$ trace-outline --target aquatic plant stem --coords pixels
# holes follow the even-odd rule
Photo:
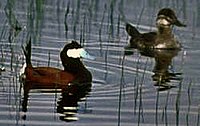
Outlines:
[[[170,93],[170,89],[169,91],[168,89],[167,94],[165,105],[163,111],[162,120],[165,121],[165,125],[168,126],[168,121],[167,110],[169,97]]]
[[[121,72],[120,85],[119,96],[118,109],[118,126],[120,126],[121,120],[121,106],[122,94],[123,84],[124,80],[123,82],[124,74],[124,65],[125,55],[123,55],[123,57],[121,65],[122,67],[121,68]]]
[[[51,61],[50,54],[50,50],[48,53],[48,68],[50,65],[50,59]]]
[[[69,12],[70,4],[70,2],[68,2],[66,11],[65,12],[65,17],[64,21],[65,29],[65,37],[67,40],[68,36],[68,25],[67,21]]]
[[[199,126],[200,124],[200,106],[198,107],[198,111],[197,122],[197,126]]]
[[[189,126],[189,116],[190,112],[191,100],[191,91],[192,81],[191,81],[188,86],[187,94],[188,96],[188,107],[186,117],[187,126]]]
[[[145,65],[144,70],[142,76],[142,78],[139,89],[139,108],[138,121],[138,126],[140,125],[140,116],[142,116],[142,122],[144,122],[143,109],[142,95],[142,91],[143,85],[145,82],[144,83],[146,70],[147,68],[147,64],[148,60],[147,59]]]
[[[182,79],[179,84],[179,88],[177,93],[176,104],[176,126],[179,126],[179,121],[180,107],[180,99],[181,95],[182,83]]]
[[[139,90],[138,79],[139,75],[137,74],[139,74],[138,69],[139,71],[139,65],[138,67],[139,63],[140,56],[137,61],[136,68],[136,73],[134,81],[134,87],[136,87],[135,90],[134,94],[133,92],[134,96],[134,114],[136,114],[137,103],[138,95],[138,88]]]
[[[136,24],[137,28],[136,26],[137,29],[139,24],[140,24],[142,17],[145,7],[143,5],[141,12],[139,16],[139,18],[137,22],[137,26]]]
[[[105,3],[104,8],[103,15],[101,21],[99,31],[99,39],[100,53],[101,57],[102,55],[102,42],[101,35],[102,31],[103,23],[105,17],[105,13],[107,9],[107,5]]]

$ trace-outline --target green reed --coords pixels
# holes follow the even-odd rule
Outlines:
[[[57,61],[57,67],[60,67],[61,63],[60,65],[60,58],[58,58]]]
[[[80,4],[81,6],[80,2],[81,4],[80,0],[77,0],[77,6],[74,14],[74,7],[72,11],[74,21],[73,19],[73,38],[76,39],[76,32],[77,24],[79,23],[80,13]]]
[[[99,9],[99,5],[98,7],[100,0],[95,0],[94,3],[95,1],[94,5],[94,9],[95,13],[94,16],[96,20],[97,18],[97,13]]]
[[[186,117],[187,126],[189,126],[189,116],[190,112],[191,100],[191,91],[192,81],[191,81],[188,86],[187,94],[188,96],[188,105]]]
[[[14,110],[16,114],[15,117],[16,123],[16,125],[21,118],[19,117],[21,117],[20,114],[20,109],[21,105],[20,107],[21,104],[19,104],[20,102],[21,97],[20,92],[21,94],[20,89],[20,85],[18,79],[18,72],[17,72],[19,67],[20,61],[19,57],[17,56],[19,55],[14,55],[15,57],[15,65],[13,67],[14,71],[10,71],[12,75],[9,79],[9,85],[10,87],[8,91],[9,93],[8,101],[9,103],[7,104],[11,105]]]
[[[143,123],[144,122],[143,107],[143,103],[142,94],[143,90],[141,89],[143,89],[143,85],[145,82],[145,75],[147,67],[147,63],[148,61],[147,59],[144,67],[143,70],[140,81],[139,78],[140,78],[139,74],[140,74],[139,70],[141,66],[140,62],[140,58],[142,57],[139,57],[137,61],[136,68],[136,73],[134,81],[134,88],[135,86],[134,93],[134,114],[136,114],[136,110],[138,105],[138,111],[139,109],[138,114],[138,126],[140,125],[141,119]],[[137,102],[139,99],[139,103]]]
[[[95,10],[93,10],[94,2],[95,1],[90,1],[89,4],[87,11],[88,9],[88,32],[89,36],[91,33],[92,24],[92,20],[93,14]]]
[[[16,37],[22,29],[20,24],[16,17],[14,12],[15,10],[14,11],[15,4],[15,0],[8,0],[6,5],[4,9],[6,16],[8,20],[9,24],[11,28],[10,29],[11,31],[9,32],[13,32],[13,37]]]
[[[107,11],[107,5],[105,3],[104,8],[103,15],[100,23],[99,34],[99,39],[100,53],[101,57],[102,55],[102,41],[101,36],[103,25],[104,20],[106,11]]]
[[[121,72],[120,85],[119,96],[118,109],[118,126],[120,126],[121,122],[121,105],[122,95],[122,91],[124,83],[123,84],[124,80],[124,64],[125,56],[124,54],[122,60],[121,64],[122,68],[121,66]]]
[[[200,27],[200,21],[199,23],[200,18],[199,11],[200,13],[200,8],[199,4],[200,6],[200,1],[196,0],[198,6],[195,7],[197,7],[196,11],[192,11],[194,12],[198,12],[197,17],[197,23],[196,21],[198,27],[199,25]],[[195,16],[194,15],[194,17],[195,17]],[[194,23],[193,22],[193,24],[194,24]]]
[[[35,1],[36,9],[36,26],[39,30],[39,27],[41,27],[42,20],[44,16],[44,7],[45,1],[43,0],[37,0]]]
[[[179,124],[179,120],[180,110],[180,102],[181,98],[182,84],[182,79],[179,84],[179,88],[177,94],[176,101],[175,105],[176,103],[176,126],[180,125]]]
[[[200,106],[198,107],[198,111],[197,122],[197,126],[199,126],[200,124]]]
[[[50,50],[48,53],[48,62],[47,63],[49,68],[50,64],[51,58]]]
[[[120,0],[119,5],[119,10],[120,14],[118,15],[121,15],[121,20],[124,22],[126,22],[126,18],[124,12],[124,0]]]
[[[156,94],[157,92],[156,97],[156,113],[155,118],[156,126],[158,126],[158,116],[159,118],[158,113],[159,105],[160,91],[158,90],[157,90]],[[159,88],[160,88],[161,82],[162,81],[158,81],[159,85],[158,89]],[[161,77],[160,80],[162,79]]]
[[[14,53],[12,45],[10,45],[11,58],[9,59],[11,59],[10,66],[12,72],[13,70],[13,63],[14,57]]]
[[[138,126],[140,125],[140,117],[142,117],[142,122],[144,122],[143,107],[143,102],[142,97],[143,91],[142,93],[143,89],[142,91],[143,87],[144,82],[145,84],[145,75],[147,68],[148,59],[147,58],[145,65],[143,69],[142,77],[139,88],[139,107],[138,122]]]
[[[34,31],[34,12],[33,14],[34,8],[33,9],[34,5],[33,7],[34,3],[33,0],[31,0],[29,3],[28,8],[27,6],[28,10],[27,14],[28,12],[27,17],[27,31],[31,34],[29,35],[33,36],[35,35],[31,35],[34,34],[35,29]]]
[[[27,30],[31,37],[32,37],[33,41],[33,42],[37,42],[40,38],[41,32],[41,27],[43,23],[44,17],[44,7],[45,1],[43,0],[30,0],[28,7],[27,5],[28,10],[27,15]]]
[[[120,17],[121,17],[119,13],[118,17],[117,28],[117,35],[119,38],[120,32]]]
[[[108,45],[106,45],[105,55],[104,53],[105,57],[104,61],[105,59],[104,63],[105,61],[105,69],[106,73],[104,75],[104,80],[107,80],[108,70],[108,51],[109,53]],[[109,37],[108,42],[112,41],[110,39],[110,34]]]
[[[6,32],[6,28],[5,30],[7,21],[6,19],[3,24],[3,28],[2,28],[0,36],[0,40],[2,40],[5,36]],[[3,50],[3,46],[1,46],[1,58],[2,56],[1,61],[2,65],[5,61],[5,58]],[[3,68],[3,65],[2,66]]]
[[[134,114],[136,114],[137,102],[138,97],[138,93],[139,89],[138,91],[139,87],[138,83],[139,79],[138,81],[139,75],[139,63],[140,59],[139,61],[140,57],[139,57],[136,64],[136,74],[134,80],[134,87],[137,87],[135,88],[134,97]]]
[[[67,40],[68,37],[68,22],[67,24],[68,17],[70,6],[70,2],[68,2],[66,11],[65,12],[64,24],[65,26],[65,36]]]
[[[142,9],[139,15],[138,21],[137,22],[137,26],[136,24],[137,28],[140,23],[142,18],[142,16],[144,12],[144,8],[145,10],[144,4],[142,8]]]
[[[168,126],[168,122],[167,111],[169,98],[170,92],[170,88],[167,92],[166,96],[165,107],[164,105],[162,116],[162,120],[165,121],[165,125]]]
[[[2,63],[3,64],[5,60],[4,56],[3,47],[3,46],[1,46],[1,67],[3,67]]]
[[[80,39],[80,43],[84,48],[84,45],[86,37],[86,31],[87,27],[86,20],[86,13],[84,13],[83,22],[82,21],[81,26]],[[90,23],[89,25],[91,25]]]
[[[113,16],[114,12],[114,8],[116,3],[116,0],[111,0],[110,7],[110,17],[109,15],[110,21],[109,34],[111,34],[112,38],[114,35],[114,14]]]
[[[20,24],[16,17],[14,12],[15,2],[14,0],[8,0],[6,5],[4,9],[5,13],[9,23],[10,29],[9,28],[8,42],[10,43],[9,48],[10,46],[11,55],[10,62],[11,60],[10,65],[11,71],[13,70],[14,54],[15,54],[14,51],[12,44],[13,43],[15,43],[16,39],[17,36],[22,29]],[[2,32],[3,34],[4,29]]]
[[[104,7],[103,15],[100,23],[99,32],[99,36],[100,46],[101,48],[101,40],[102,42],[101,36],[103,24],[105,16],[105,12],[107,11],[107,4],[105,4]]]
[[[84,46],[85,41],[87,38],[86,39],[87,35],[87,26],[89,26],[89,35],[90,35],[92,23],[93,22],[89,21],[89,24],[87,24],[86,18],[87,20],[86,15],[85,13],[83,20],[83,29],[82,38],[82,42],[83,44],[82,45]],[[89,17],[90,20],[91,20],[92,17]]]
[[[11,44],[9,45],[11,54],[10,61],[10,68],[12,72],[13,70],[13,63],[15,63],[15,55],[14,48],[12,44],[13,43],[17,42],[16,41],[16,38],[22,29],[21,25],[17,19],[14,12],[15,12],[15,1],[13,0],[8,0],[4,9],[8,22],[10,27],[8,35],[8,42]],[[2,32],[1,33],[1,40],[3,35],[3,34],[6,27],[6,24],[3,28]],[[3,56],[3,53],[2,54]]]
[[[1,41],[4,37],[5,39],[6,33],[6,28],[7,26],[6,25],[8,21],[7,20],[6,18],[3,23],[2,22],[3,26],[1,30],[0,39]]]
[[[62,3],[60,2],[63,2],[58,0],[56,3],[56,14],[57,18],[58,30],[58,34],[60,38],[61,32],[61,28],[60,30],[61,26],[61,23],[60,18],[62,10],[61,9],[61,5]],[[66,11],[65,10],[65,12],[66,12]],[[65,19],[64,18],[64,20],[65,20]]]
[[[83,33],[84,35],[83,30],[83,24],[81,24],[80,35],[80,39],[79,37],[80,41],[79,39],[80,43],[80,45],[84,46],[83,45],[82,43],[83,37]],[[84,17],[85,19],[85,14]]]

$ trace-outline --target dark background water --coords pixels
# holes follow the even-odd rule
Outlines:
[[[199,62],[200,45],[199,41],[200,29],[200,8],[198,0],[170,0],[166,1],[158,0],[68,0],[22,0],[18,1],[12,0],[2,0],[0,3],[0,36],[1,54],[0,63],[1,67],[5,67],[5,71],[2,71],[0,77],[0,125],[41,125],[72,125],[111,126],[118,125],[125,126],[139,125],[143,126],[148,125],[171,125],[179,125],[198,126],[200,122],[200,84],[199,71],[200,67]],[[62,96],[60,91],[34,90],[30,91],[28,101],[27,112],[22,112],[25,96],[19,80],[19,72],[24,60],[24,58],[21,46],[26,44],[28,34],[31,35],[33,40],[32,63],[36,66],[48,66],[62,68],[59,57],[60,50],[64,45],[72,40],[77,40],[93,55],[97,57],[95,61],[83,60],[84,63],[92,73],[93,77],[93,83],[90,91],[79,98],[78,101],[68,96]],[[138,28],[142,32],[146,32],[155,30],[155,20],[158,10],[164,7],[169,7],[175,10],[180,20],[187,24],[186,28],[174,28],[173,30],[179,40],[183,44],[183,49],[173,59],[170,69],[171,72],[182,73],[176,80],[172,80],[169,84],[176,87],[163,91],[158,91],[158,87],[154,86],[155,82],[152,78],[155,62],[154,58],[143,56],[135,49],[134,54],[124,56],[124,48],[128,43],[129,38],[125,30],[125,23],[130,22]],[[67,115],[71,115],[63,121],[63,114],[58,113],[59,105],[72,103],[73,100],[77,106]]]

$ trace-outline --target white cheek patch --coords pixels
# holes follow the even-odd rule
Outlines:
[[[164,25],[170,25],[170,22],[165,19],[158,19],[157,22],[157,24]]]
[[[166,45],[164,44],[159,44],[154,47],[157,49],[167,48],[166,47]]]
[[[77,48],[79,49],[70,49],[67,51],[67,55],[68,57],[77,58],[84,58],[94,60],[95,58],[96,57],[92,56],[86,51],[82,48]]]
[[[76,49],[68,49],[67,54],[68,57],[76,58],[80,58],[81,57],[80,53],[84,50],[83,48],[80,48]]]

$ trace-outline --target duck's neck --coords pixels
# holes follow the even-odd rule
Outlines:
[[[80,70],[80,69],[84,69],[84,65],[82,63],[79,58],[73,58],[67,57],[65,52],[68,52],[64,50],[65,51],[61,51],[60,55],[63,66],[65,71],[69,72],[73,74],[77,74]]]
[[[81,59],[75,59],[70,61],[69,59],[67,62],[63,62],[63,66],[65,71],[69,72],[75,75],[75,78],[74,83],[78,83],[82,84],[83,83],[90,83],[92,80],[92,76],[90,72],[91,71],[88,71],[80,60]]]
[[[64,70],[68,72],[70,72],[74,74],[76,74],[80,71],[83,71],[85,68],[82,62],[78,59],[73,59],[75,60],[68,60],[66,63],[65,61],[63,62]]]
[[[158,35],[163,36],[169,37],[173,36],[171,27],[158,27]]]

